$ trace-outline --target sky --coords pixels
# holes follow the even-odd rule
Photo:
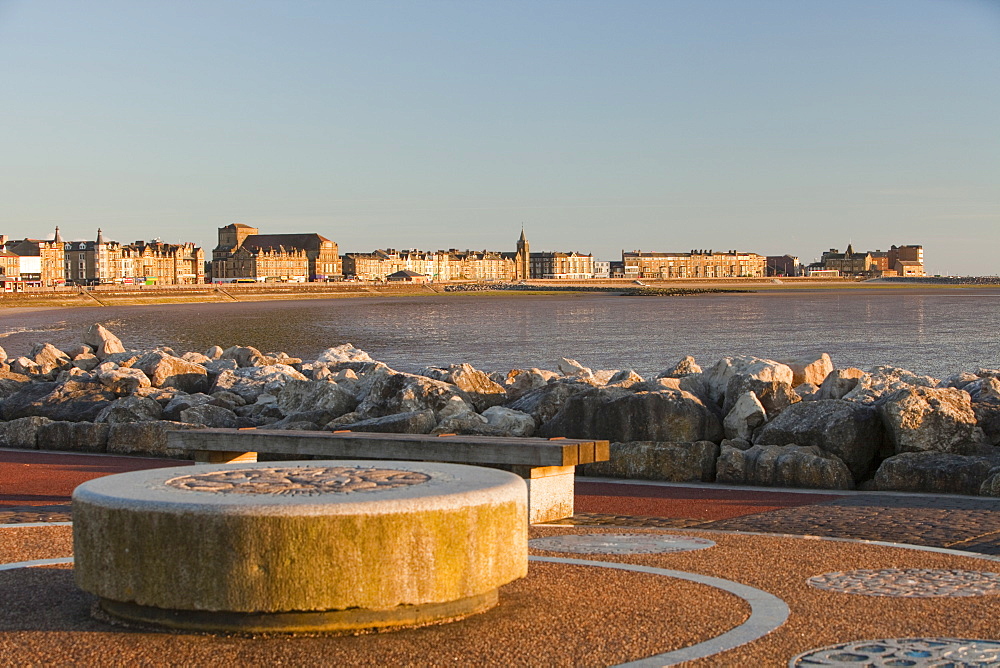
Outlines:
[[[512,250],[523,225],[532,250],[578,250],[602,259],[620,259],[622,250],[673,251],[708,249],[796,255],[808,263],[828,249],[885,250],[892,244],[922,244],[929,273],[977,275],[1000,274],[1000,0],[496,0],[406,1],[0,0],[0,235],[45,238],[59,225],[64,239],[93,239],[99,226],[106,238],[126,242],[153,238],[215,247],[218,228],[237,221],[270,233],[319,232],[352,253],[384,248]]]

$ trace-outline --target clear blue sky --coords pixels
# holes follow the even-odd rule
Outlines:
[[[49,235],[57,224],[67,239],[93,238],[99,225],[107,237],[125,242],[156,236],[214,247],[217,227],[240,221],[270,232],[318,232],[340,243],[342,252],[414,247],[512,250],[523,223],[534,250],[579,250],[612,260],[623,250],[737,249],[768,254],[792,253],[809,262],[829,247],[886,248],[891,244],[922,243],[931,272],[1000,274],[1000,0],[620,0],[392,2],[112,1],[0,0],[0,231],[14,237]]]

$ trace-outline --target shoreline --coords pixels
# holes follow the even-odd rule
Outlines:
[[[402,285],[370,284],[321,284],[223,287],[212,285],[122,288],[114,287],[74,291],[64,289],[47,292],[0,294],[0,309],[9,313],[62,308],[95,308],[115,306],[196,303],[261,302],[276,300],[339,299],[381,297],[417,297],[459,295],[564,295],[576,292],[585,293],[605,292],[610,296],[622,296],[617,291],[632,293],[638,288],[652,289],[648,296],[657,296],[656,291],[674,291],[676,296],[700,296],[719,293],[772,293],[813,291],[947,289],[977,289],[998,287],[994,283],[956,282],[949,280],[857,281],[846,279],[769,278],[765,279],[684,279],[666,280],[644,279],[641,286],[631,279],[596,279],[585,281],[570,281],[559,279],[535,280],[521,290],[496,290],[446,289],[471,284],[465,283]]]

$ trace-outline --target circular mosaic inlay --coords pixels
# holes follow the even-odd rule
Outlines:
[[[183,476],[166,481],[165,485],[186,491],[207,492],[227,494],[280,495],[315,495],[331,493],[343,493],[379,491],[421,484],[429,480],[430,476],[423,473],[402,470],[346,467],[272,467],[223,470]]]
[[[529,547],[536,549],[561,552],[588,554],[633,554],[682,552],[708,548],[716,545],[712,540],[685,536],[641,533],[626,534],[596,533],[594,534],[570,534],[529,540]]]
[[[1000,642],[981,640],[946,638],[903,638],[899,639],[885,639],[837,644],[803,653],[792,659],[789,664],[792,668],[811,666],[910,666],[923,668],[980,667],[1000,665]]]
[[[807,579],[808,584],[817,588],[836,592],[874,596],[909,597],[919,598],[930,597],[966,597],[1000,593],[1000,574],[974,571],[934,569],[886,569],[878,570],[860,569],[851,571],[827,573]]]

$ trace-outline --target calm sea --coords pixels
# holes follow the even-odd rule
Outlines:
[[[423,366],[467,362],[487,371],[529,367],[554,368],[560,357],[570,357],[596,369],[632,368],[644,375],[660,372],[688,354],[706,367],[725,355],[746,354],[778,359],[828,351],[838,367],[889,364],[940,377],[980,367],[1000,368],[1000,288],[930,288],[897,290],[787,291],[681,297],[621,297],[604,294],[542,296],[501,294],[379,298],[0,311],[0,345],[12,356],[26,354],[34,343],[48,341],[59,347],[73,346],[90,323],[103,322],[130,347],[143,348],[166,345],[181,351],[203,351],[212,345],[252,345],[266,352],[282,351],[308,360],[329,346],[350,342],[397,369],[410,371]]]

